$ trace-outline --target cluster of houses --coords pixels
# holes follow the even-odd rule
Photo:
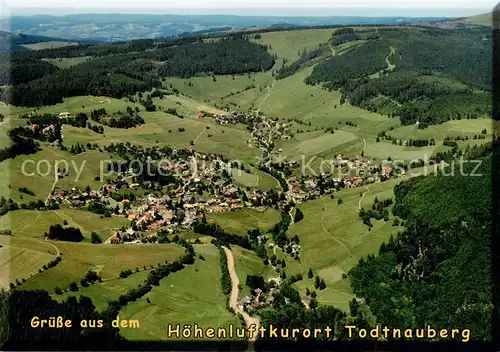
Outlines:
[[[261,148],[269,150],[275,140],[291,139],[290,125],[277,119],[274,119],[251,113],[244,113],[240,114],[233,112],[233,114],[227,115],[213,115],[215,122],[219,124],[243,124],[247,125],[251,135],[251,138],[247,141],[250,148]]]
[[[393,167],[388,161],[386,165],[381,165],[369,159],[360,156],[352,157],[346,157],[338,154],[334,159],[330,160],[330,168],[327,173],[322,174],[321,177],[324,181],[321,189],[319,185],[319,177],[316,175],[305,175],[300,178],[293,176],[286,178],[289,190],[287,191],[288,198],[292,199],[297,203],[307,200],[315,199],[323,193],[330,193],[336,189],[353,188],[372,183],[385,181],[392,177],[400,177],[405,175],[405,170],[401,168]]]
[[[289,187],[285,195],[277,198],[278,186],[275,190],[265,191],[255,188],[242,189],[233,183],[232,171],[235,167],[218,155],[198,153],[191,149],[163,151],[159,149],[147,153],[153,153],[151,158],[169,162],[157,164],[161,171],[166,172],[175,180],[172,184],[165,186],[154,180],[143,180],[137,178],[132,169],[120,170],[105,184],[99,190],[76,189],[56,191],[52,195],[52,199],[60,203],[65,202],[74,207],[83,207],[95,202],[109,208],[111,215],[126,216],[131,222],[131,227],[107,240],[111,243],[136,243],[157,241],[156,237],[141,235],[138,231],[175,233],[192,228],[193,223],[200,220],[208,213],[217,213],[236,210],[240,208],[251,208],[262,210],[264,205],[274,205],[283,206],[291,200],[297,203],[316,198],[326,192],[331,192],[335,189],[358,187],[364,184],[382,181],[397,174],[391,166],[381,166],[366,158],[360,156],[349,158],[339,155],[329,161],[332,172],[321,176],[309,175],[283,177]],[[256,114],[240,114],[216,115],[203,113],[202,118],[209,116],[220,124],[246,124],[251,132],[250,145],[267,150],[270,155],[279,155],[282,151],[273,147],[274,140],[290,138],[290,126],[286,123]],[[134,202],[125,197],[115,202],[109,195],[116,190],[126,188],[133,189],[140,188],[153,191],[148,195],[144,196]],[[123,146],[134,152],[136,156],[151,159],[145,151],[129,145]],[[292,243],[287,251],[298,255],[300,248],[299,244]],[[296,167],[297,161],[283,161],[289,166]],[[66,117],[68,113],[61,113],[59,117]],[[59,176],[64,177],[64,170]]]
[[[238,305],[245,311],[249,311],[270,306],[273,303],[274,299],[273,293],[279,290],[279,288],[282,283],[282,279],[278,276],[279,277],[272,277],[268,279],[268,290],[264,291],[259,288],[252,290],[251,294],[244,297],[238,301]]]

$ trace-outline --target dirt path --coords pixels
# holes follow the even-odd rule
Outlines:
[[[74,158],[83,154],[87,153],[88,152],[86,151],[79,154],[73,155],[72,157],[62,160],[58,161],[54,166],[55,178],[50,191],[47,197],[46,198],[45,203],[47,203],[52,195],[54,191],[59,178],[57,174],[57,167],[58,167],[60,163],[67,162],[68,160],[72,160]]]
[[[261,103],[258,109],[257,108],[257,113],[258,115],[262,107],[267,100],[270,95],[271,91],[272,90],[275,83],[274,81],[271,86],[269,88],[267,92],[265,97]]]
[[[395,66],[395,65],[390,63],[389,58],[394,55],[395,55],[395,48],[391,46],[390,47],[390,51],[389,55],[385,58],[385,60],[387,64],[388,65],[387,70],[391,71],[394,70]]]
[[[370,190],[370,189],[367,185],[366,188],[366,192],[363,193],[358,203],[358,211],[361,210],[361,204],[365,196]]]
[[[193,141],[193,143],[196,143],[199,138],[203,135],[206,129],[206,124],[203,128],[203,130],[197,135]]]
[[[350,256],[352,257],[352,254],[346,245],[341,241],[332,235],[326,228],[323,223],[325,214],[327,211],[327,205],[325,200],[323,196],[323,200],[324,208],[323,213],[321,219],[321,224],[323,231],[327,234],[344,248],[349,255]]]
[[[247,328],[249,328],[254,324],[258,330],[260,323],[259,318],[249,316],[237,303],[239,290],[239,279],[235,270],[234,259],[233,255],[230,249],[223,247],[225,253],[227,258],[228,269],[229,271],[232,284],[232,289],[230,297],[229,305],[235,312],[240,313],[243,317]],[[255,333],[254,338],[250,340],[255,341]]]

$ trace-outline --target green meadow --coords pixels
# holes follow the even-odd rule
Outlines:
[[[120,319],[136,319],[140,321],[140,329],[121,329],[120,334],[127,339],[136,340],[170,340],[176,337],[168,337],[168,324],[180,324],[181,330],[185,323],[192,326],[195,322],[200,328],[212,327],[216,329],[220,327],[228,327],[230,323],[235,327],[241,327],[239,319],[232,313],[227,310],[226,305],[227,298],[222,292],[220,284],[220,274],[219,251],[214,245],[194,245],[196,255],[202,255],[204,259],[197,258],[194,264],[187,266],[182,270],[172,274],[161,280],[160,285],[153,287],[152,291],[136,302],[130,303],[120,311]],[[150,300],[149,304],[146,299]]]
[[[225,231],[242,236],[247,236],[247,230],[258,229],[262,232],[265,232],[271,228],[280,221],[281,217],[280,212],[272,208],[268,208],[264,211],[260,211],[252,209],[243,208],[232,211],[217,213],[207,213],[207,220],[212,221],[222,227]]]
[[[62,261],[54,267],[42,272],[27,280],[20,288],[27,289],[43,289],[53,293],[56,286],[65,289],[73,281],[79,282],[89,270],[96,271],[103,280],[117,278],[122,270],[149,267],[153,265],[163,264],[165,260],[170,261],[176,260],[185,251],[182,247],[172,244],[114,245],[106,244],[77,243],[58,241],[49,241],[58,248],[62,257]]]
[[[391,234],[395,235],[401,228],[392,226],[392,218],[387,223],[382,220],[374,220],[372,230],[363,224],[358,214],[359,207],[370,208],[375,198],[382,199],[393,198],[393,188],[401,180],[393,179],[388,181],[376,183],[361,187],[343,190],[335,193],[335,199],[326,196],[298,205],[304,214],[304,219],[291,225],[289,231],[289,236],[298,235],[300,239],[301,250],[300,265],[294,267],[290,265],[296,261],[288,257],[286,271],[288,276],[301,271],[304,279],[295,284],[305,298],[305,287],[314,290],[314,281],[308,279],[306,275],[309,268],[313,270],[314,275],[318,275],[325,280],[328,287],[324,290],[316,290],[319,302],[325,304],[333,304],[344,309],[348,309],[348,302],[352,297],[348,280],[342,278],[342,274],[347,272],[356,265],[360,258],[378,252],[381,243],[387,241]],[[342,204],[338,205],[338,199],[342,199]]]

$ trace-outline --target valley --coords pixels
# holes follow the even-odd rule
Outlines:
[[[0,161],[0,269],[8,274],[1,279],[0,286],[14,295],[30,290],[43,290],[62,307],[74,298],[89,297],[99,315],[141,320],[140,329],[108,330],[130,341],[169,341],[167,324],[197,324],[203,327],[243,327],[253,323],[268,326],[274,322],[293,324],[412,324],[411,314],[424,314],[408,300],[423,300],[410,284],[412,271],[422,269],[419,284],[426,288],[428,276],[443,265],[464,265],[470,240],[457,249],[462,230],[448,234],[449,224],[434,222],[429,203],[451,208],[449,219],[490,224],[470,210],[458,217],[460,203],[433,186],[434,182],[459,193],[461,182],[470,186],[470,195],[483,211],[487,193],[473,191],[487,188],[484,176],[468,184],[465,177],[446,177],[441,173],[456,169],[462,160],[487,160],[498,141],[498,124],[491,116],[491,74],[484,71],[491,44],[491,31],[479,27],[465,31],[403,26],[363,26],[283,30],[158,40],[140,39],[124,43],[86,44],[54,47],[19,53],[16,82],[4,80],[1,92]],[[489,298],[481,282],[488,273],[481,271],[477,286],[481,292],[474,304],[486,308]],[[426,221],[437,227],[422,232],[423,249],[411,239],[420,234],[414,227]],[[388,298],[400,317],[371,304]],[[430,234],[449,252],[429,258],[433,243]],[[418,316],[419,323],[446,324],[445,318]],[[38,78],[21,74],[30,67],[44,67]],[[487,341],[488,333],[478,327],[473,338]],[[449,310],[464,305],[457,293]],[[434,189],[431,196],[424,196],[420,185]],[[433,291],[438,297],[432,304],[445,300],[445,293]],[[461,327],[470,323],[466,315],[459,317]],[[478,247],[482,261],[490,255]],[[445,283],[452,290],[456,281]]]

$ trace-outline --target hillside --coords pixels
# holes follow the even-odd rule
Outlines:
[[[491,120],[491,31],[485,28],[440,29],[417,26],[369,25],[362,21],[350,27],[273,25],[222,34],[229,25],[171,38],[153,38],[62,46],[10,53],[10,64],[0,66],[0,239],[1,299],[11,300],[14,333],[6,347],[33,349],[22,337],[43,338],[51,349],[64,334],[73,339],[65,344],[96,351],[95,342],[104,337],[110,349],[162,350],[183,349],[186,337],[168,335],[167,323],[217,328],[240,327],[244,320],[265,327],[332,327],[340,340],[348,339],[344,325],[370,326],[380,324],[415,327],[427,324],[473,329],[473,341],[490,338],[482,323],[490,309],[487,235],[489,227],[491,153],[500,123]],[[141,325],[133,329],[105,326],[98,331],[33,329],[24,321],[30,315],[22,300],[43,302],[36,312],[41,315],[71,309],[75,320],[91,317],[108,321],[118,316]],[[207,349],[246,348],[250,336],[216,336],[211,343],[189,341],[188,347]],[[131,19],[146,21],[149,16],[131,15],[107,31],[122,39]],[[466,172],[482,157],[481,176],[448,175],[465,161]],[[263,337],[255,343],[271,351],[276,339]],[[305,350],[313,350],[310,339],[300,337]],[[91,24],[95,19],[83,16],[79,19]],[[283,343],[297,340],[290,336]]]
[[[491,317],[491,250],[489,246],[491,230],[491,159],[483,159],[480,166],[465,165],[463,174],[456,166],[454,176],[432,176],[406,181],[395,187],[396,202],[392,212],[405,220],[405,230],[381,246],[378,256],[368,256],[349,272],[354,292],[365,300],[379,323],[399,327],[417,327],[429,324],[442,328],[470,328],[472,340],[487,340],[491,338],[488,321]],[[471,177],[472,170],[480,177]]]
[[[53,38],[53,37],[37,35],[30,35],[22,33],[12,33],[4,31],[0,31],[0,52],[22,51],[29,50],[33,50],[37,46],[29,48],[31,46],[38,45],[38,48],[43,47],[47,48],[59,46],[64,46],[70,43],[70,41]]]

